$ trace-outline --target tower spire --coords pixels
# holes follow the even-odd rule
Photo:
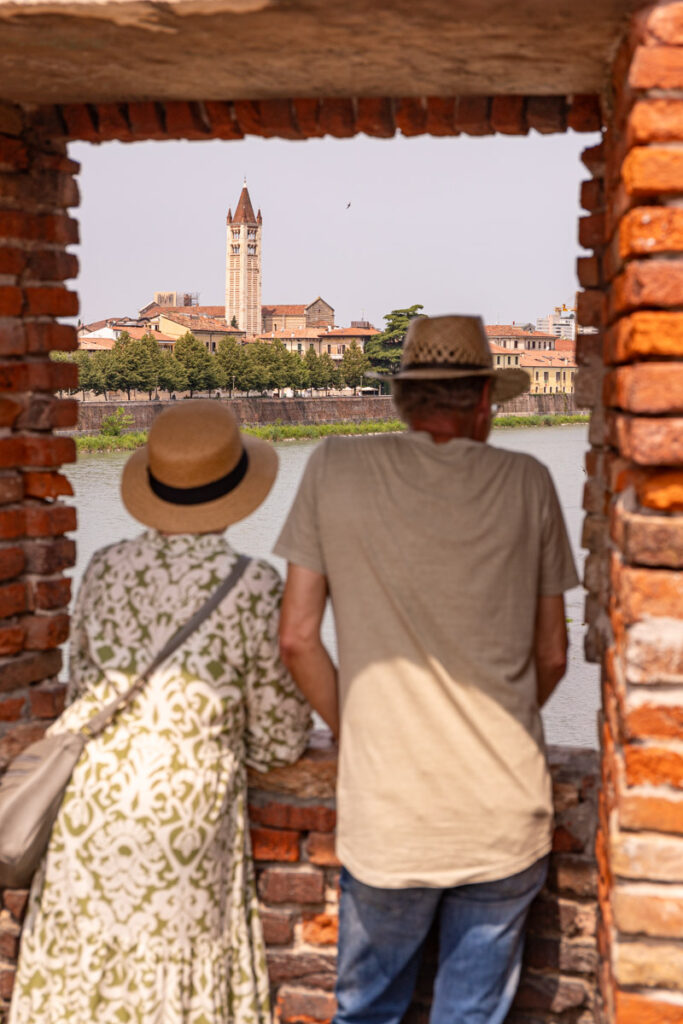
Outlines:
[[[245,177],[234,215],[229,211],[227,221],[226,292],[225,301],[225,314],[226,322],[236,321],[240,329],[251,335],[258,335],[261,331],[261,240],[262,222],[261,211],[255,216]]]

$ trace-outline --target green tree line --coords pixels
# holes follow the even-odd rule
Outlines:
[[[319,355],[311,348],[303,355],[287,350],[282,342],[259,342],[243,346],[232,338],[221,339],[214,355],[190,331],[176,341],[173,352],[162,349],[151,333],[135,340],[126,332],[122,332],[111,350],[98,352],[52,353],[55,360],[76,362],[79,367],[79,390],[85,398],[88,393],[107,396],[110,391],[125,391],[130,399],[133,391],[146,392],[150,399],[160,392],[171,396],[177,392],[208,393],[218,388],[241,393],[279,391],[283,389],[327,391],[344,387],[358,388],[372,363],[355,342],[347,346],[339,365],[326,353]]]

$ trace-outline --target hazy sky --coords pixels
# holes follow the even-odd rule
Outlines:
[[[489,322],[527,321],[551,311],[554,305],[574,302],[579,184],[587,173],[578,160],[582,149],[598,140],[592,135],[539,136],[533,132],[529,137],[374,139],[286,141],[251,138],[244,141],[72,144],[70,154],[81,162],[80,271],[81,318],[86,322],[110,316],[135,314],[159,290],[198,291],[201,304],[223,304],[227,208],[235,208],[245,174],[254,207],[263,213],[263,303],[308,303],[321,294],[335,309],[336,322],[342,326],[363,315],[380,327],[388,310],[421,302],[427,313],[478,312]]]

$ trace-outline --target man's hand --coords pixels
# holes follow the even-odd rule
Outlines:
[[[314,571],[290,563],[283,598],[280,621],[280,651],[282,659],[302,692],[329,727],[336,739],[339,733],[339,721],[337,672],[320,637],[320,628],[326,604],[328,590],[326,577]]]
[[[565,613],[564,596],[561,594],[548,596],[540,595],[538,601],[535,628],[534,651],[537,679],[537,695],[539,708],[546,702],[566,671],[567,635]]]

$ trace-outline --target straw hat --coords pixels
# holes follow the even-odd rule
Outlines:
[[[261,440],[240,434],[236,418],[228,406],[216,400],[181,401],[160,413],[151,426],[147,445],[133,453],[124,467],[121,483],[121,493],[125,508],[140,522],[164,532],[179,533],[201,533],[224,530],[227,526],[244,518],[260,505],[270,490],[277,473],[278,457],[273,447]]]
[[[418,317],[411,321],[406,334],[401,356],[400,371],[390,379],[397,380],[440,380],[467,377],[486,376],[492,379],[492,400],[498,402],[509,400],[530,389],[530,378],[526,371],[518,367],[495,369],[488,339],[481,316],[449,315],[436,317]]]

